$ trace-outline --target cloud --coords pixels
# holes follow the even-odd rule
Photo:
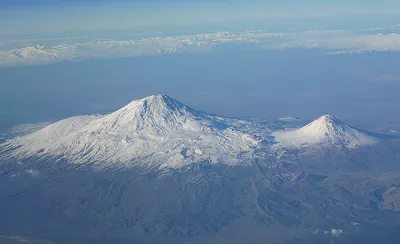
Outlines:
[[[176,53],[209,51],[219,46],[227,44],[250,45],[258,48],[271,49],[293,49],[297,48],[310,49],[330,49],[335,51],[328,53],[332,55],[353,54],[375,51],[396,51],[400,50],[400,34],[395,33],[383,34],[376,30],[349,31],[339,30],[316,30],[273,33],[267,31],[255,30],[256,31],[232,32],[220,32],[191,35],[170,36],[141,38],[121,40],[105,39],[88,40],[84,39],[76,39],[77,42],[69,41],[69,43],[58,43],[51,45],[31,45],[13,49],[6,49],[0,50],[0,66],[37,65],[72,60],[78,60],[94,58],[111,58],[128,57],[148,55],[166,55]]]
[[[32,169],[26,169],[25,172],[34,177],[35,177],[39,176],[40,172],[36,170]]]
[[[225,32],[207,33],[195,35],[189,35],[161,37],[155,37],[139,39],[119,40],[113,40],[107,39],[71,44],[60,44],[49,46],[35,45],[9,50],[0,50],[0,65],[5,66],[44,64],[70,60],[76,60],[94,58],[107,58],[128,57],[148,55],[163,55],[184,52],[195,52],[209,50],[219,45],[230,43],[247,44],[279,38],[282,36],[278,33],[272,33],[257,31],[250,31],[246,32]]]
[[[324,234],[329,235],[331,235],[335,237],[342,235],[344,232],[342,229],[337,229],[333,228],[329,231],[324,231]]]
[[[331,235],[334,236],[338,236],[342,234],[343,232],[343,230],[339,229],[332,229],[331,231]]]
[[[374,78],[373,77],[373,81],[379,82],[383,82],[394,83],[400,82],[400,76],[398,75],[384,75],[386,76],[381,76]]]

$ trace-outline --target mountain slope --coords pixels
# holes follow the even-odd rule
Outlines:
[[[128,166],[136,163],[156,165],[160,167],[180,167],[193,162],[209,161],[213,163],[221,163],[234,164],[251,160],[253,151],[252,147],[257,146],[257,141],[250,136],[237,130],[222,118],[206,114],[195,110],[165,95],[153,95],[140,100],[133,101],[126,106],[115,112],[102,116],[82,116],[65,119],[50,125],[34,133],[8,140],[1,148],[11,151],[6,154],[9,159],[22,160],[30,157],[64,159],[76,163],[97,163],[101,166],[118,163]]]
[[[348,148],[350,149],[370,145],[377,143],[378,139],[368,135],[340,121],[331,115],[324,115],[300,129],[285,131],[274,132],[273,135],[275,139],[280,145],[293,147],[310,146],[338,146]]]
[[[330,243],[353,233],[360,233],[360,229],[372,223],[387,228],[389,222],[400,223],[400,212],[386,210],[397,210],[397,195],[400,183],[398,150],[384,155],[377,147],[351,151],[344,157],[334,155],[338,150],[329,150],[332,145],[350,146],[375,144],[376,139],[327,115],[298,130],[286,131],[301,122],[284,119],[265,123],[218,117],[197,111],[165,95],[154,95],[131,103],[109,115],[72,117],[55,123],[35,132],[12,139],[0,145],[0,215],[0,238],[21,236],[27,239],[37,236],[59,243],[61,239],[65,243],[237,243],[300,243]],[[282,145],[312,145],[324,152],[314,157],[304,156],[302,151],[272,146],[271,130],[284,130],[273,134]],[[352,167],[359,162],[377,167]],[[145,165],[153,169],[166,168],[170,170],[148,170]],[[249,163],[244,166],[238,163]]]

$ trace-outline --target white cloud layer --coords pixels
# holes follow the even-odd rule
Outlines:
[[[390,32],[380,29],[356,31],[332,30],[314,30],[298,32],[291,32],[273,33],[261,30],[240,32],[224,32],[208,33],[193,35],[172,36],[166,37],[154,37],[123,40],[101,39],[94,40],[76,39],[78,42],[58,43],[44,46],[42,45],[33,45],[25,46],[13,49],[6,49],[0,50],[0,66],[37,65],[69,60],[78,60],[94,58],[107,58],[130,57],[146,55],[162,55],[185,52],[196,52],[210,50],[218,46],[226,44],[250,44],[258,48],[271,49],[278,49],[305,48],[312,49],[321,48],[333,50],[328,54],[353,54],[362,52],[379,51],[396,51],[400,50],[400,34],[396,32],[400,29],[397,26]]]

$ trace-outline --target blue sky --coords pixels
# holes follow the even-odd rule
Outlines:
[[[381,1],[330,1],[313,0],[301,1],[288,0],[284,1],[269,0],[259,1],[234,1],[230,0],[218,1],[199,1],[195,0],[187,1],[177,1],[157,0],[153,1],[135,0],[120,0],[116,1],[102,0],[11,0],[9,1],[0,1],[0,29],[3,35],[30,35],[34,34],[45,35],[53,33],[82,31],[129,30],[142,30],[152,28],[162,30],[168,27],[179,28],[189,27],[198,28],[198,31],[202,31],[201,26],[207,26],[218,25],[222,27],[229,26],[234,26],[238,23],[248,23],[250,29],[252,23],[281,19],[297,19],[331,17],[354,15],[392,15],[400,13],[400,1],[387,0]]]
[[[0,117],[8,119],[0,122],[0,128],[15,123],[45,121],[81,114],[112,111],[132,99],[155,93],[167,93],[197,108],[223,115],[265,117],[285,116],[291,115],[310,118],[329,112],[339,116],[359,119],[353,111],[362,111],[365,116],[386,116],[398,122],[398,96],[397,91],[399,87],[398,54],[385,51],[400,51],[400,1],[386,0],[327,1],[317,0],[234,1],[230,0],[212,1],[183,1],[159,0],[155,1],[63,0],[2,0],[0,6],[0,79],[3,83],[0,90]],[[350,51],[368,52],[363,56],[321,55],[332,52]],[[157,55],[161,49],[180,55]],[[10,68],[6,65],[14,62],[18,66]],[[219,31],[231,31],[226,35],[220,35]],[[370,57],[368,51],[383,51],[374,53]],[[304,59],[311,53],[310,61]],[[250,106],[255,106],[253,111],[249,111]],[[204,102],[204,96],[211,100]],[[220,43],[228,43],[224,48]],[[385,64],[377,68],[377,63]],[[279,35],[270,37],[269,33]],[[239,98],[245,98],[245,103]]]

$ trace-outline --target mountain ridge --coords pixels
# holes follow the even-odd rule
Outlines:
[[[329,114],[324,115],[299,129],[286,129],[277,131],[276,127],[251,120],[238,119],[217,116],[198,111],[164,94],[157,94],[133,101],[114,112],[104,115],[80,116],[68,118],[49,125],[35,132],[10,139],[0,145],[0,158],[16,160],[23,160],[27,158],[62,158],[68,161],[81,164],[93,163],[101,167],[117,164],[128,167],[135,165],[149,165],[161,168],[178,168],[193,163],[203,162],[220,163],[232,165],[243,164],[252,164],[260,158],[274,158],[274,163],[279,162],[282,148],[298,148],[304,151],[319,149],[335,148],[351,150],[376,144],[382,139],[348,125]]]

